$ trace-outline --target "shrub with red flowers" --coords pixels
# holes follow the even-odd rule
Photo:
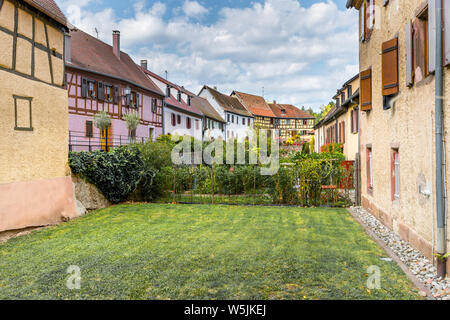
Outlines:
[[[321,153],[343,153],[344,146],[342,145],[344,144],[336,143],[331,143],[329,144],[323,145],[321,148]]]

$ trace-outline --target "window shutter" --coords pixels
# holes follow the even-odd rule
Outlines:
[[[117,86],[114,86],[113,89],[113,100],[114,104],[118,104],[119,102],[119,91]]]
[[[413,46],[412,37],[412,28],[411,21],[408,21],[405,28],[405,36],[406,42],[405,46],[406,58],[406,85],[410,88],[413,84],[413,77],[412,56],[412,44]]]
[[[346,139],[345,132],[345,122],[342,122],[342,143],[345,144],[345,137]]]
[[[361,99],[361,110],[366,111],[370,111],[372,108],[372,78],[371,69],[369,69],[360,73],[361,85],[361,93],[360,91]]]
[[[382,95],[387,96],[395,94],[399,92],[398,61],[398,38],[395,38],[382,44]]]
[[[136,108],[139,108],[141,106],[140,101],[141,103],[140,97],[141,99],[141,95],[138,93],[136,93]]]
[[[435,72],[436,68],[436,50],[435,52],[436,46],[436,0],[428,0],[428,69],[430,73]]]
[[[175,115],[173,112],[171,115],[172,120],[171,118],[172,121],[170,122],[172,122],[172,126],[176,126],[176,120]]]
[[[88,82],[86,78],[82,78],[82,83],[81,94],[83,98],[87,98],[88,92]]]
[[[103,100],[101,101],[105,100],[105,90],[104,83],[102,82],[98,82],[98,100]]]
[[[443,38],[444,36],[444,46],[445,50],[444,55],[444,65],[446,66],[450,64],[450,1],[448,0],[444,0],[443,3],[443,9],[444,13],[443,14],[444,33]]]

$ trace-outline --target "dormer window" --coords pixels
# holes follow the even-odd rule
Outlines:
[[[181,102],[182,100],[182,96],[181,91],[178,91],[178,95],[177,98],[178,102]]]
[[[188,96],[187,102],[189,107],[190,105],[191,107],[191,96]]]
[[[340,101],[338,97],[336,100],[336,107],[340,107]]]
[[[343,104],[345,100],[345,92],[342,92],[341,95],[341,100]]]
[[[170,86],[167,86],[166,91],[166,96],[169,97],[171,96],[171,90]]]
[[[286,114],[286,110],[285,109],[281,109],[281,112],[284,116]]]
[[[352,87],[350,84],[347,88],[347,94],[349,100],[351,96],[352,98]]]

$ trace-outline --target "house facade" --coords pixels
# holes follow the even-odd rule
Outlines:
[[[225,140],[233,139],[237,139],[238,141],[242,141],[249,137],[254,125],[254,117],[240,102],[236,97],[231,97],[220,93],[217,89],[205,86],[200,90],[199,96],[205,98],[218,113],[226,122],[224,132],[225,136]]]
[[[237,98],[241,103],[254,117],[254,126],[255,128],[268,130],[272,133],[275,129],[275,120],[276,116],[263,97],[250,94],[244,93],[237,91],[233,91],[231,96]]]
[[[449,151],[445,144],[437,143],[436,135],[440,136],[441,128],[436,120],[442,116],[436,113],[436,109],[443,100],[443,127],[448,128],[450,121],[449,107],[450,73],[446,66],[450,64],[450,1],[444,0],[443,21],[444,56],[442,62],[437,60],[436,1],[410,0],[382,1],[348,0],[347,7],[358,9],[360,17],[360,76],[361,134],[360,138],[362,187],[362,205],[370,212],[431,260],[435,252],[443,255],[449,248],[448,232],[445,228],[449,221],[443,217],[442,212],[446,213],[446,206],[442,195],[450,191],[446,183],[450,177],[445,166],[437,165],[442,159],[436,151],[443,146],[445,159],[450,156]],[[444,94],[439,93],[438,78],[435,73],[443,68]],[[438,271],[442,272],[445,265],[437,258]],[[444,182],[438,173],[443,168]],[[445,129],[443,135],[444,140],[449,139]]]
[[[69,144],[71,151],[90,151],[100,149],[107,150],[112,147],[130,143],[130,137],[139,141],[152,140],[162,134],[163,118],[162,112],[164,93],[150,80],[144,75],[128,55],[120,50],[120,31],[113,31],[113,47],[77,29],[72,29],[66,40],[67,51],[66,60],[66,83],[69,101]],[[104,110],[111,118],[111,126],[103,133],[95,126],[94,115]],[[123,116],[131,112],[138,113],[141,122],[135,131],[129,131]]]
[[[226,122],[208,101],[204,98],[194,95],[192,98],[192,102],[203,114],[203,140],[207,140],[207,141],[220,139],[225,140],[225,132]]]
[[[323,147],[331,143],[335,143],[342,144],[344,153],[348,161],[354,161],[358,158],[359,150],[359,73],[346,82],[333,98],[335,101],[335,105],[325,117],[314,126],[315,136],[315,152],[321,153]]]
[[[314,134],[314,129],[315,117],[305,111],[299,109],[293,105],[285,104],[277,104],[275,100],[272,104],[268,104],[275,116],[274,126],[275,130],[278,130],[280,138],[283,140],[300,136],[300,140],[310,142]]]
[[[152,72],[147,67],[147,60],[142,60],[140,69],[159,89],[165,93],[163,117],[163,134],[183,136],[187,135],[193,137],[198,140],[202,141],[203,137],[203,114],[193,103],[193,95],[182,87],[175,84]]]
[[[0,120],[0,197],[0,232],[57,223],[76,217],[76,212],[69,168],[67,164],[68,152],[68,112],[67,93],[64,87],[64,34],[68,31],[66,19],[53,0],[13,1],[0,1],[0,95],[0,108],[2,116]]]

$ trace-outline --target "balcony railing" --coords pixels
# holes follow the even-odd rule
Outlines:
[[[86,136],[86,132],[69,131],[69,151],[74,151],[78,152],[83,151],[93,152],[91,151],[101,150],[108,151],[114,148],[136,142],[146,143],[149,139],[148,137],[140,137],[138,136],[132,139],[128,136],[120,135],[110,135],[106,138],[98,134],[94,134],[90,137]]]

